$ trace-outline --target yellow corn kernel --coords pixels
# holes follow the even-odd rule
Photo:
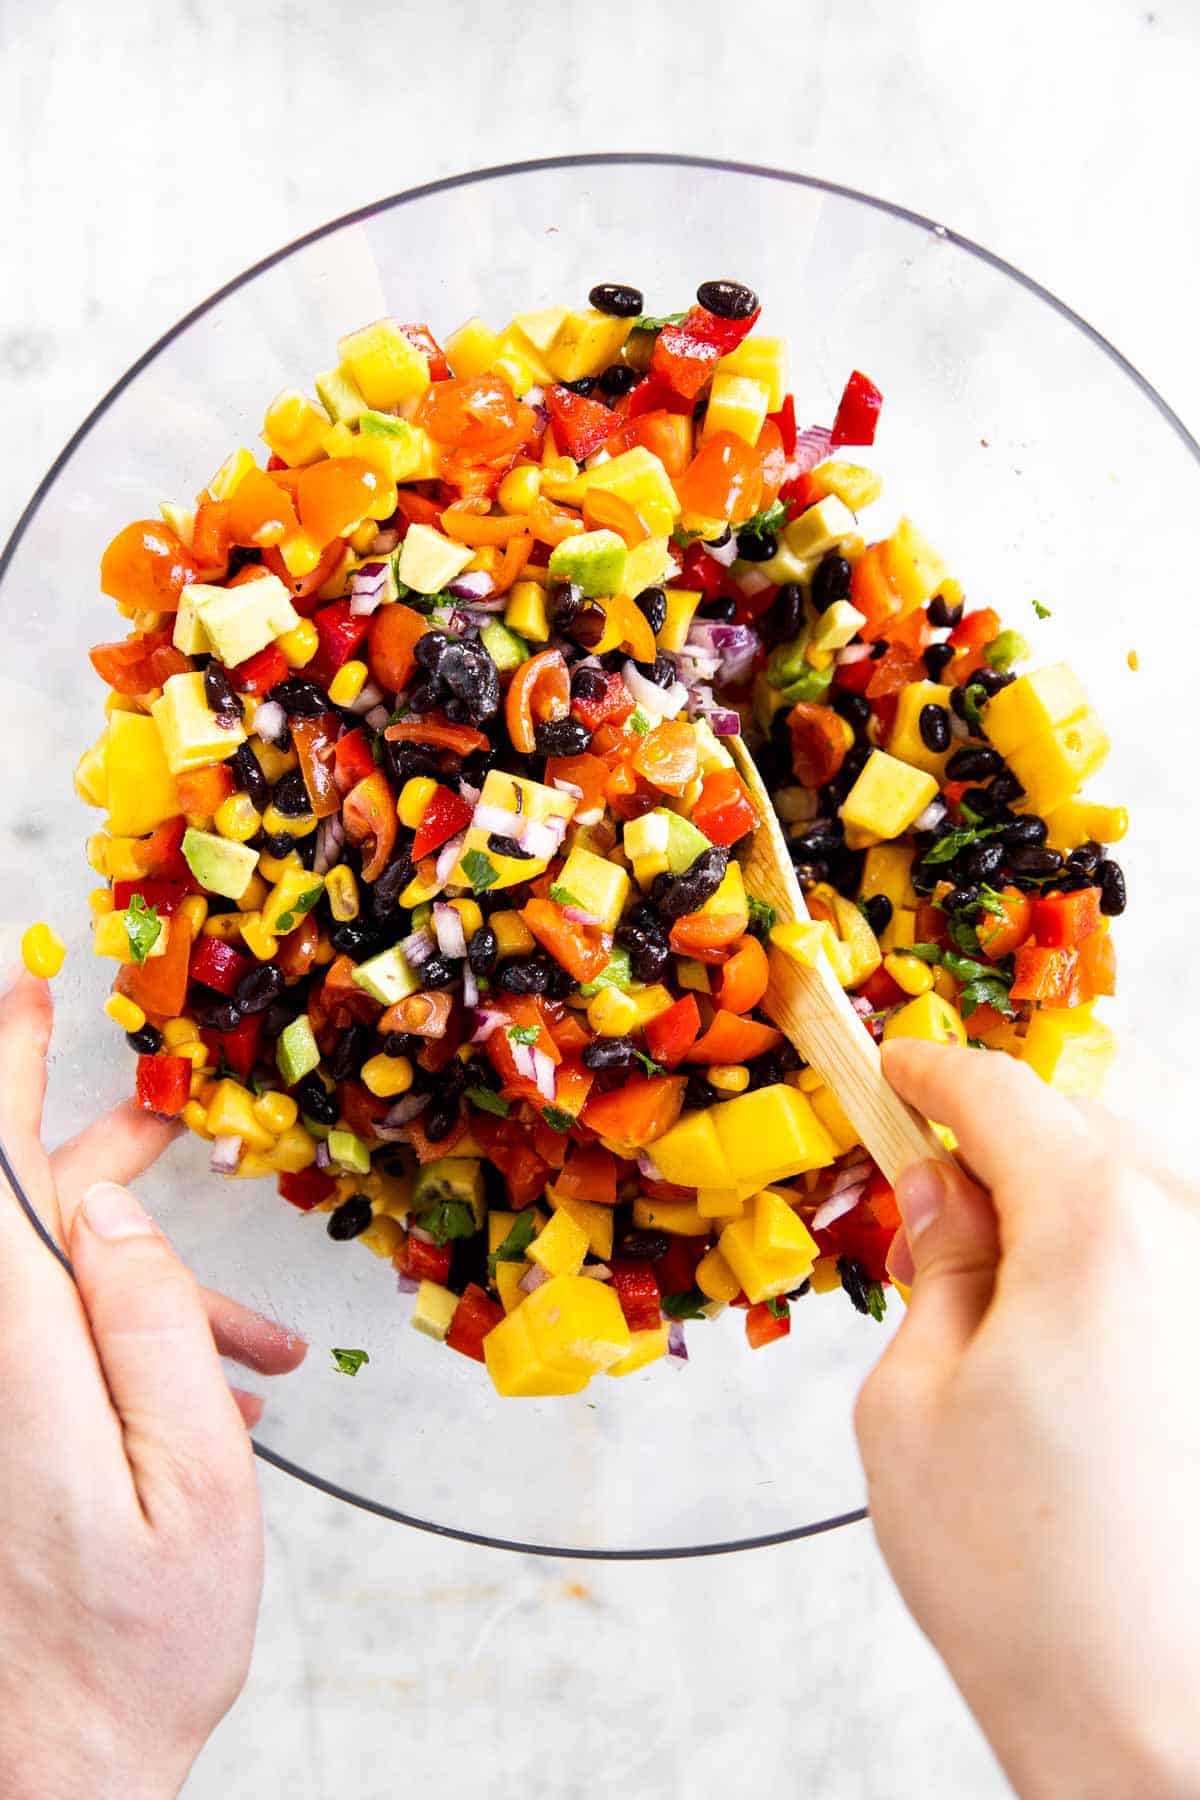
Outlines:
[[[260,911],[253,911],[241,914],[241,937],[246,946],[258,960],[265,962],[271,961],[277,952],[279,938],[264,928]]]
[[[337,706],[348,707],[357,699],[365,684],[368,676],[367,663],[352,658],[342,665],[329,684],[328,693],[331,702]]]
[[[358,884],[354,872],[346,865],[339,865],[328,873],[326,880],[326,892],[334,919],[339,922],[352,921],[358,917],[360,908]]]
[[[262,876],[256,870],[243,894],[236,904],[240,912],[246,914],[259,911],[265,903],[271,890]]]
[[[956,1001],[958,990],[957,984],[948,970],[938,967],[933,973],[933,990],[942,998],[952,1003]]]
[[[474,900],[465,897],[452,900],[449,904],[459,915],[463,925],[465,939],[469,942],[482,925],[482,913],[480,907]]]
[[[272,803],[267,806],[262,815],[262,828],[269,835],[287,834],[293,837],[304,837],[315,831],[318,822],[315,816],[310,813],[298,816],[284,815]]]
[[[105,1001],[104,1012],[126,1033],[140,1031],[146,1022],[146,1016],[142,1008],[126,996],[114,993]]]
[[[920,958],[897,952],[892,952],[884,957],[883,968],[905,993],[913,997],[929,991],[934,987],[934,973],[932,968]]]
[[[272,1150],[268,1154],[272,1170],[297,1173],[312,1165],[316,1156],[316,1143],[302,1124],[295,1123],[279,1133]]]
[[[381,1053],[372,1057],[361,1068],[361,1079],[369,1092],[378,1097],[389,1098],[404,1094],[411,1088],[413,1080],[413,1070],[411,1062],[406,1056],[392,1057]]]
[[[199,1028],[194,1020],[182,1016],[165,1021],[161,1029],[164,1044],[167,1049],[175,1050],[187,1043],[199,1041]]]
[[[298,1105],[291,1095],[270,1091],[256,1098],[253,1105],[253,1111],[256,1118],[263,1127],[277,1136],[297,1123],[298,1115]]]
[[[193,939],[200,934],[207,921],[209,906],[208,899],[203,895],[188,895],[179,907],[176,915],[186,921]]]
[[[212,819],[217,834],[224,838],[240,843],[247,843],[261,829],[262,817],[247,794],[239,792],[231,795],[219,804]]]
[[[207,1108],[199,1099],[190,1098],[184,1106],[180,1116],[183,1123],[188,1129],[201,1138],[210,1139],[211,1135],[207,1128]]]
[[[58,973],[67,955],[67,946],[48,925],[31,925],[22,940],[22,960],[31,976],[43,976],[47,981]]]
[[[624,1036],[640,1024],[640,1015],[637,1003],[631,996],[610,985],[601,989],[588,1003],[587,1012],[588,1021],[594,1032],[602,1036]]]
[[[282,858],[271,857],[264,849],[260,854],[258,869],[265,879],[274,884],[281,880],[285,874],[303,867],[299,854],[293,850],[288,852],[287,856]]]
[[[502,480],[497,491],[497,499],[503,512],[512,515],[522,515],[528,513],[541,492],[541,470],[531,462],[514,467]]]
[[[368,519],[351,534],[350,541],[353,549],[360,554],[365,554],[370,551],[378,532],[378,523],[373,519]]]
[[[183,1043],[175,1047],[173,1053],[190,1061],[194,1071],[198,1072],[203,1070],[208,1064],[208,1049],[201,1041]]]
[[[90,867],[99,874],[108,875],[108,848],[110,840],[107,834],[103,832],[90,834],[86,841],[85,852]]]
[[[242,915],[235,911],[210,916],[205,920],[202,929],[202,935],[215,937],[224,942],[236,942],[242,938]]]
[[[255,736],[250,742],[250,746],[257,759],[268,782],[273,784],[279,780],[282,775],[298,766],[298,757],[294,749],[285,750]]]
[[[96,888],[90,891],[88,898],[89,909],[94,917],[104,916],[114,910],[114,903],[111,889],[105,886]]]
[[[715,1065],[710,1067],[707,1078],[710,1084],[723,1093],[737,1094],[746,1091],[749,1085],[750,1073],[745,1065]]]
[[[424,812],[437,788],[437,782],[430,777],[413,777],[408,780],[401,791],[397,806],[397,813],[401,823],[410,829],[417,830]]]
[[[535,947],[535,941],[525,922],[516,911],[507,910],[493,913],[489,922],[497,937],[499,959],[532,952]]]

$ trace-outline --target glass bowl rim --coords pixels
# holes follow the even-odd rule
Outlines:
[[[377,199],[308,230],[236,274],[179,318],[128,367],[92,407],[45,472],[16,521],[0,555],[1,584],[24,536],[73,454],[124,391],[179,336],[222,301],[298,251],[334,233],[416,200],[484,182],[547,171],[628,165],[691,168],[781,182],[856,203],[933,234],[1024,289],[1088,338],[1140,391],[1200,466],[1200,442],[1155,386],[1104,334],[1044,285],[977,241],[911,208],[828,179],[764,165],[681,153],[614,151],[524,159],[442,177]],[[866,1520],[867,1506],[772,1533],[692,1546],[605,1548],[541,1545],[435,1523],[342,1487],[252,1438],[254,1453],[262,1461],[322,1493],[371,1514],[438,1536],[517,1553],[584,1561],[663,1561],[724,1554],[794,1542]],[[0,1168],[36,1234],[73,1279],[71,1263],[39,1217],[0,1140]]]

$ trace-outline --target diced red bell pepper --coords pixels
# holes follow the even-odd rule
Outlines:
[[[347,838],[353,845],[371,845],[369,854],[364,857],[362,875],[365,882],[374,883],[387,865],[398,831],[396,804],[385,775],[380,769],[374,769],[372,773],[357,784],[342,802],[342,817]]]
[[[434,790],[422,813],[411,850],[414,862],[431,854],[468,825],[474,808],[461,794],[439,783]]]
[[[1082,997],[1086,1000],[1104,996],[1113,996],[1116,992],[1116,952],[1112,936],[1106,931],[1098,930],[1084,939],[1079,949],[1079,963]]]
[[[654,1264],[649,1261],[634,1259],[614,1259],[611,1264],[613,1288],[630,1331],[656,1330],[662,1323],[660,1290]]]
[[[229,944],[213,936],[201,935],[196,941],[189,963],[189,978],[227,996],[232,996],[241,980],[254,967],[252,959]]]
[[[178,1116],[189,1099],[192,1064],[188,1058],[170,1055],[140,1055],[137,1062],[136,1079],[136,1099],[142,1110],[169,1118]]]
[[[368,1141],[375,1140],[375,1125],[385,1116],[392,1102],[371,1093],[361,1081],[347,1080],[336,1083],[335,1094],[342,1117],[351,1131]],[[448,1149],[443,1149],[442,1154],[448,1154]]]
[[[478,1112],[471,1112],[471,1130],[490,1161],[502,1171],[509,1201],[514,1210],[522,1210],[541,1198],[550,1175],[550,1165],[531,1143],[527,1127],[514,1118],[504,1119]],[[567,1139],[539,1121],[534,1137],[539,1144],[543,1134],[556,1142],[549,1149],[557,1147],[560,1155],[565,1154]]]
[[[318,633],[318,649],[305,669],[305,677],[327,686],[339,669],[353,657],[368,634],[371,617],[352,614],[350,599],[342,599],[321,608],[312,615],[312,622]]]
[[[114,911],[123,911],[127,909],[134,894],[140,894],[146,906],[155,908],[161,917],[169,918],[188,895],[188,890],[183,884],[149,877],[141,877],[136,879],[115,881],[112,890]]]
[[[746,1312],[745,1327],[747,1341],[752,1349],[763,1347],[790,1334],[791,1324],[790,1306],[783,1299],[773,1302],[762,1302],[749,1306]]]
[[[452,1249],[450,1244],[439,1246],[428,1240],[409,1233],[394,1253],[393,1262],[398,1271],[413,1280],[428,1280],[444,1285],[450,1273]]]
[[[834,677],[834,686],[843,690],[864,695],[873,673],[873,661],[868,657],[851,663],[836,665]]]
[[[652,357],[651,374],[682,397],[693,401],[711,375],[722,353],[715,344],[707,342],[690,332],[686,320],[664,326],[658,334]]]
[[[1009,993],[1012,1001],[1028,1001],[1052,1008],[1070,1007],[1080,1002],[1079,959],[1078,951],[1072,948],[1045,948],[1033,942],[1021,946],[1016,955],[1015,979]]]
[[[767,415],[769,421],[775,424],[780,433],[784,451],[787,457],[791,458],[795,451],[798,436],[794,397],[788,394],[777,412]]]
[[[704,777],[701,793],[692,811],[692,822],[714,844],[729,846],[735,843],[758,825],[758,817],[745,785],[734,769],[719,769]]]
[[[572,716],[594,733],[602,725],[620,723],[634,711],[634,700],[620,673],[615,671],[605,672],[597,669],[596,674],[604,679],[604,688],[593,698],[577,694],[572,695],[570,708]]]
[[[873,1011],[882,1011],[904,1002],[908,997],[887,971],[881,965],[854,991],[869,1001]]]
[[[680,585],[687,589],[700,591],[705,600],[721,597],[729,584],[728,570],[708,553],[701,542],[695,541],[688,545],[683,554]]]
[[[957,650],[978,650],[992,642],[1001,630],[1002,622],[998,613],[993,608],[980,608],[966,613],[950,633],[947,641]]]
[[[621,404],[626,418],[632,422],[659,412],[690,418],[692,407],[690,400],[680,395],[663,379],[653,376],[645,376]],[[636,436],[621,444],[622,449],[629,448],[631,442],[641,441]]]
[[[414,649],[417,642],[430,628],[427,620],[411,608],[398,602],[379,607],[369,620],[367,659],[372,678],[389,692],[396,693],[407,685],[416,667]]]
[[[257,696],[265,694],[272,688],[287,679],[289,671],[285,657],[275,644],[271,644],[229,671],[230,681],[235,690]]]
[[[139,840],[134,849],[135,858],[142,875],[172,883],[180,884],[190,893],[198,891],[198,886],[181,849],[187,822],[182,815],[162,822],[148,838]]]
[[[308,1212],[334,1196],[338,1187],[335,1179],[325,1171],[311,1166],[301,1171],[281,1173],[278,1178],[278,1191],[283,1198],[303,1212]]]
[[[862,1203],[882,1228],[894,1232],[900,1228],[902,1221],[897,1204],[894,1189],[877,1167],[869,1177],[862,1196]]]
[[[579,1055],[573,1053],[564,1056],[556,1071],[554,1107],[557,1111],[569,1114],[573,1120],[578,1120],[589,1097],[595,1082],[595,1073],[584,1066]]]
[[[893,1229],[880,1225],[874,1214],[860,1201],[855,1207],[824,1230],[813,1234],[822,1256],[849,1257],[861,1263],[869,1281],[887,1281],[886,1260],[895,1234]]]
[[[708,1247],[706,1240],[698,1237],[684,1237],[671,1234],[668,1238],[668,1250],[654,1264],[661,1295],[686,1293],[695,1286],[695,1269]]]
[[[882,658],[871,661],[871,676],[866,689],[866,697],[872,701],[897,695],[908,685],[925,680],[926,670],[921,658],[904,644],[890,640]]]
[[[581,462],[604,444],[613,430],[613,415],[607,406],[558,384],[546,387],[544,402],[554,428],[557,443],[574,461]]]
[[[663,1013],[648,1021],[645,1027],[645,1035],[648,1052],[653,1059],[667,1067],[675,1067],[700,1035],[701,1022],[698,1004],[694,993],[689,992]]]
[[[245,1015],[236,1027],[229,1031],[215,1031],[202,1028],[200,1035],[215,1064],[221,1059],[244,1081],[248,1080],[257,1062],[265,1014]]]
[[[743,1063],[774,1050],[782,1043],[782,1034],[775,1028],[724,1010],[718,1010],[706,1033],[686,1053],[686,1062],[707,1065]]]
[[[467,1286],[454,1312],[445,1340],[448,1347],[481,1363],[485,1360],[483,1342],[488,1333],[504,1320],[503,1307],[492,1300],[478,1285],[472,1283]]]
[[[427,323],[401,323],[398,327],[401,334],[427,358],[431,382],[447,380],[452,375],[449,362]]]
[[[123,640],[96,645],[88,653],[94,669],[113,690],[124,695],[141,694],[156,686],[161,687],[172,674],[187,671],[191,666],[190,660],[174,649],[169,632],[146,633],[135,631]]]
[[[340,794],[346,794],[361,780],[372,774],[376,765],[365,728],[356,727],[338,739],[334,751],[334,778]]]
[[[635,1077],[619,1088],[608,1093],[590,1096],[582,1111],[582,1122],[622,1154],[634,1154],[660,1136],[676,1122],[682,1109],[686,1080],[681,1077],[658,1076],[649,1078]]]
[[[572,1143],[555,1185],[557,1194],[564,1199],[577,1199],[601,1205],[615,1206],[617,1195],[616,1161],[611,1152],[598,1145],[583,1146]]]
[[[1101,890],[1096,886],[1065,893],[1053,893],[1040,896],[1032,902],[1032,929],[1038,944],[1044,947],[1078,948],[1085,939],[1100,928],[1102,915],[1100,908]]]
[[[831,447],[835,449],[844,445],[868,446],[874,443],[883,396],[880,390],[867,376],[856,370],[850,375],[838,406],[831,432]]]

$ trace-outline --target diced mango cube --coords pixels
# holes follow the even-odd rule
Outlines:
[[[164,686],[162,696],[152,705],[151,714],[160,735],[163,754],[170,773],[176,775],[204,764],[229,759],[246,739],[240,720],[230,727],[222,724],[206,702],[203,672],[194,671],[170,676]]]
[[[316,406],[305,394],[295,390],[283,390],[271,403],[265,416],[262,435],[270,450],[290,468],[305,466],[316,461],[325,454],[323,440],[328,421],[324,411]]]
[[[905,832],[938,792],[938,782],[933,776],[879,750],[874,749],[841,807],[841,816],[846,827],[847,842],[853,848],[864,848],[883,839],[893,839]]]
[[[678,564],[673,553],[669,537],[665,534],[649,536],[629,550],[626,561],[624,581],[627,592],[634,596],[649,586],[663,585],[678,573]]]
[[[1068,801],[1046,816],[1048,831],[1046,842],[1048,847],[1066,853],[1089,841],[1110,844],[1122,841],[1128,830],[1128,811],[1123,807],[1115,807],[1081,801]]]
[[[874,470],[858,465],[840,461],[828,461],[820,465],[818,480],[826,492],[835,495],[855,514],[876,501],[883,495],[883,478]]]
[[[534,351],[543,357],[551,349],[568,315],[567,307],[557,306],[515,316],[509,329],[517,334]]]
[[[984,729],[991,744],[1006,758],[1014,751],[1036,739],[1041,739],[1054,729],[1088,710],[1087,695],[1074,671],[1067,664],[1059,663],[1023,675],[996,694],[987,704],[983,712]]]
[[[736,1183],[758,1179],[767,1182],[810,1169],[826,1166],[834,1160],[835,1150],[829,1134],[817,1118],[806,1096],[784,1083],[774,1083],[735,1097],[714,1109],[717,1134]]]
[[[551,1276],[573,1276],[578,1274],[590,1246],[587,1231],[563,1209],[555,1212],[528,1248],[528,1257]]]
[[[716,367],[714,380],[725,374],[748,377],[767,387],[767,411],[774,413],[781,408],[787,391],[788,371],[788,348],[786,339],[759,335],[751,333],[733,350],[721,358]]]
[[[941,779],[950,750],[936,752],[929,749],[921,735],[919,723],[921,711],[928,705],[938,706],[949,714],[951,689],[941,684],[923,680],[908,684],[899,695],[895,720],[888,742],[888,754]]]
[[[499,338],[477,315],[468,320],[445,341],[445,353],[456,377],[476,377],[488,371],[496,358],[501,352]]]
[[[751,1216],[726,1226],[720,1236],[719,1251],[752,1305],[779,1295],[799,1285],[810,1273],[817,1256],[817,1245],[803,1224],[778,1196],[760,1192],[753,1201]],[[791,1243],[780,1251],[759,1249],[760,1228],[766,1241],[773,1229],[784,1230],[777,1217],[778,1206],[789,1213],[797,1230]]]
[[[836,1096],[829,1087],[822,1085],[811,1093],[809,1097],[814,1112],[829,1133],[840,1156],[861,1142],[859,1134],[849,1119]]]
[[[956,1007],[936,992],[931,990],[909,1001],[890,1016],[885,1023],[883,1035],[885,1042],[895,1038],[912,1038],[935,1043],[966,1045],[967,1031],[962,1018]]]
[[[840,985],[849,986],[853,977],[850,959],[832,924],[824,919],[799,921],[773,927],[770,936],[771,943],[794,961],[808,968],[818,967],[822,953],[826,956]]]
[[[676,654],[682,650],[687,639],[694,616],[702,597],[699,591],[671,588],[666,591],[667,607],[664,625],[657,635],[657,640],[661,648]]]
[[[539,1360],[557,1371],[572,1375],[589,1375],[611,1366],[630,1350],[630,1335],[614,1290],[604,1283],[579,1275],[560,1275],[537,1287],[514,1317],[526,1317]]]
[[[714,1247],[706,1253],[697,1266],[695,1273],[696,1285],[709,1299],[727,1303],[736,1299],[741,1290],[741,1284],[726,1261],[719,1248]]]
[[[580,478],[586,489],[598,488],[615,493],[638,511],[654,534],[669,534],[681,508],[669,475],[660,458],[643,446],[638,445],[583,473]]]
[[[103,762],[105,777],[103,798],[96,803],[108,805],[108,829],[116,836],[137,836],[150,832],[162,822],[179,814],[180,807],[173,774],[168,763],[160,730],[154,718],[144,714],[117,712],[109,719]]]
[[[859,895],[865,899],[881,894],[888,898],[894,909],[916,906],[917,897],[911,883],[911,870],[914,854],[911,848],[895,844],[879,844],[868,849],[865,855]]]
[[[1007,759],[1011,770],[1027,791],[1018,807],[1044,815],[1065,804],[1102,765],[1110,748],[1110,741],[1097,715],[1090,710],[1056,727],[1046,735],[1029,741],[1009,754]]]
[[[1090,1005],[1066,1009],[1041,1008],[1034,1011],[1020,1054],[1039,1076],[1059,1091],[1069,1096],[1095,1098],[1099,1096],[1116,1053],[1116,1036],[1107,1024],[1092,1017]]]
[[[695,1203],[684,1201],[658,1201],[642,1196],[633,1201],[633,1220],[635,1225],[643,1229],[659,1230],[673,1235],[697,1237],[707,1236],[711,1228],[711,1219],[701,1214]]]
[[[206,1115],[206,1129],[213,1137],[232,1136],[241,1138],[245,1148],[266,1153],[275,1145],[275,1136],[261,1124],[254,1111],[254,1097],[246,1087],[231,1079],[217,1081]]]
[[[837,1265],[839,1260],[833,1255],[819,1257],[815,1263],[810,1277],[813,1293],[824,1294],[842,1290],[841,1275]]]
[[[600,374],[616,359],[633,325],[632,319],[615,317],[592,310],[584,312],[568,312],[561,322],[552,344],[547,348],[546,359],[553,379],[565,383]]]
[[[520,1284],[528,1272],[530,1265],[523,1259],[519,1262],[497,1262],[495,1280],[496,1291],[507,1315],[523,1303],[526,1295]]]
[[[128,934],[128,915],[124,909],[99,915],[93,919],[93,950],[95,955],[111,958],[132,965],[135,961]],[[164,919],[158,937],[148,953],[151,958],[165,955],[171,922]]]
[[[554,1210],[566,1213],[586,1234],[591,1253],[606,1263],[613,1255],[614,1239],[614,1208],[572,1197],[561,1198],[550,1188],[548,1197]]]
[[[803,1221],[782,1196],[768,1188],[755,1196],[752,1202],[755,1253],[761,1257],[816,1256],[816,1245]]]
[[[627,1355],[607,1368],[605,1374],[615,1377],[628,1375],[667,1355],[669,1348],[669,1323],[665,1321],[657,1327],[633,1331],[631,1335],[631,1348]]]
[[[394,320],[385,318],[339,339],[338,359],[372,408],[388,408],[408,399],[419,397],[431,383],[427,357],[407,339]]]
[[[675,1125],[654,1142],[653,1159],[664,1180],[686,1187],[699,1188],[733,1188],[733,1176],[716,1129],[714,1108],[685,1112]]]
[[[756,443],[769,408],[769,390],[760,382],[748,376],[717,370],[711,383],[709,406],[704,421],[702,441],[717,432],[730,432],[752,446]]]
[[[793,556],[805,562],[823,556],[856,530],[856,522],[853,514],[836,496],[830,495],[798,515],[784,530],[783,541]]]
[[[540,1359],[529,1316],[529,1303],[528,1299],[507,1314],[506,1318],[484,1337],[483,1344],[486,1367],[497,1392],[504,1397],[542,1397],[577,1393],[587,1386],[591,1370],[580,1373],[553,1368]],[[598,1287],[602,1285],[588,1280],[587,1286]],[[554,1284],[546,1283],[541,1291]]]

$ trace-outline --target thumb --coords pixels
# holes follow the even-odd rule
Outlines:
[[[228,1490],[251,1480],[249,1442],[214,1347],[199,1286],[132,1193],[112,1183],[98,1183],[88,1190],[72,1224],[71,1253],[77,1282],[107,1386],[122,1427],[126,1453],[143,1509],[152,1523],[185,1492]]]
[[[924,1161],[901,1172],[895,1190],[903,1225],[888,1255],[888,1271],[892,1278],[912,1287],[907,1318],[897,1345],[938,1357],[959,1354],[978,1328],[992,1296],[1000,1249],[996,1217],[989,1197],[956,1166]]]

